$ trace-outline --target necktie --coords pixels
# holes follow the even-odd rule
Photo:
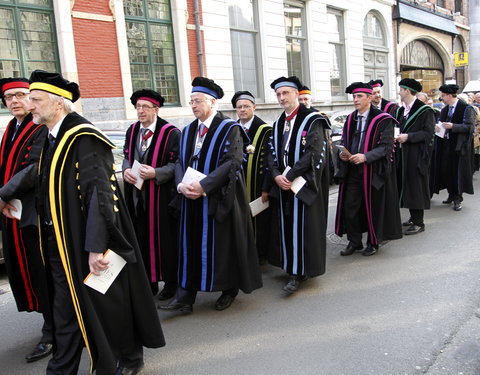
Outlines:
[[[354,154],[358,153],[360,148],[362,135],[362,122],[363,116],[359,115],[358,117],[357,124],[357,128],[354,134],[354,136],[352,142],[352,146],[351,153]]]
[[[45,156],[42,161],[42,171],[41,186],[40,188],[43,199],[43,207],[40,207],[40,213],[43,217],[46,224],[51,225],[51,216],[49,200],[48,193],[48,180],[51,162],[52,160],[53,152],[55,141],[55,137],[49,133],[48,136],[48,147],[45,153]]]
[[[449,106],[448,115],[448,119],[450,122],[453,116],[454,108],[454,106]]]
[[[142,135],[141,148],[142,152],[146,152],[147,148],[147,141],[153,134],[153,133],[150,129],[144,128],[142,128],[141,131],[142,131]]]
[[[13,132],[12,138],[12,142],[15,139],[16,135],[21,124],[22,123],[17,122],[14,133]]]
[[[195,145],[195,150],[194,155],[198,155],[201,149],[203,144],[203,140],[205,136],[208,131],[208,129],[205,125],[204,123],[200,123],[198,127],[198,130],[197,141]]]
[[[55,141],[55,137],[50,133],[48,136],[49,145],[49,149],[53,149]]]

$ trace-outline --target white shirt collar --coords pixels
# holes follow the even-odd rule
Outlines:
[[[213,120],[217,113],[217,111],[213,111],[211,115],[204,121],[202,122],[199,118],[198,120],[198,124],[202,123],[208,128],[210,127]]]
[[[244,127],[242,128],[249,130],[253,122],[254,118],[254,116],[252,116],[252,118],[244,124],[240,124]]]
[[[146,129],[148,129],[154,133],[156,128],[157,119],[155,119],[153,123],[149,125]],[[140,129],[143,129],[144,128],[142,124],[140,124]]]
[[[367,118],[369,113],[369,108],[368,110],[362,113],[358,112],[358,116],[363,116],[363,119],[366,119]]]
[[[59,122],[57,122],[53,128],[49,131],[49,135],[50,134],[55,138],[57,138],[58,134],[59,131],[62,123],[66,116],[66,115],[62,117]]]

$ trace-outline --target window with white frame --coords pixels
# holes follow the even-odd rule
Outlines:
[[[40,69],[51,71],[58,71],[58,61],[56,39],[54,25],[53,7],[50,0],[32,0],[28,1],[10,0],[0,0],[0,20],[2,20],[0,27],[0,77],[28,77],[33,70]]]
[[[133,90],[148,88],[158,91],[165,99],[166,105],[179,104],[179,95],[173,31],[170,6],[170,0],[124,0],[124,6],[129,56]]]
[[[307,67],[308,60],[306,39],[305,4],[299,1],[286,0],[284,4],[285,32],[286,36],[286,44],[288,71],[289,76],[296,75],[303,83],[308,84],[309,78],[307,75],[308,70]]]
[[[328,21],[327,31],[330,50],[329,53],[331,95],[333,99],[341,97],[345,97],[344,90],[346,86],[345,81],[346,76],[345,53],[344,21],[344,16],[342,11],[331,8],[327,8],[327,23]]]
[[[233,73],[234,77],[234,87],[235,91],[243,90],[250,91],[256,98],[264,96],[261,86],[262,78],[259,60],[259,41],[258,22],[256,18],[256,0],[241,0],[243,1],[230,0],[229,5],[229,14],[231,45]]]
[[[38,69],[49,71],[59,71],[59,66],[53,9],[52,0],[0,0],[0,50],[0,78],[9,77],[24,77],[28,78],[33,70]],[[5,110],[4,106],[0,102],[0,109]]]

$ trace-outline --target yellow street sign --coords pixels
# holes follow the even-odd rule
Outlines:
[[[468,52],[463,52],[459,53],[455,53],[454,55],[455,61],[455,65],[456,67],[463,66],[467,66],[468,64]]]

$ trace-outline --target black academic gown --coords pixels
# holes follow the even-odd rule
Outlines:
[[[244,143],[248,140],[240,125],[219,112],[214,118],[206,134],[199,154],[194,156],[195,143],[199,122],[195,120],[183,129],[180,144],[180,155],[176,165],[175,174],[177,185],[181,182],[186,171],[189,166],[208,176],[199,182],[207,196],[194,200],[188,199],[181,195],[177,197],[177,205],[180,209],[179,283],[182,288],[192,292],[197,291],[212,292],[238,288],[247,293],[261,287],[262,283],[257,254],[253,238],[250,210],[245,188],[244,178],[241,168],[243,157]]]
[[[328,213],[329,167],[329,147],[326,134],[328,123],[321,114],[301,104],[291,129],[287,166],[284,159],[285,153],[282,145],[282,141],[285,125],[285,112],[274,122],[268,157],[269,170],[273,179],[285,171],[288,164],[291,168],[286,175],[287,180],[292,181],[299,177],[303,177],[307,182],[296,195],[291,191],[281,190],[275,182],[270,191],[270,203],[272,211],[272,247],[268,262],[281,268],[291,275],[316,277],[325,273],[326,247],[326,228]]]
[[[268,192],[271,187],[271,178],[267,171],[267,163],[268,141],[271,136],[272,126],[267,124],[261,119],[255,115],[250,127],[246,132],[250,140],[249,145],[253,146],[254,152],[250,152],[247,145],[247,156],[243,163],[243,170],[246,180],[246,188],[249,203],[260,197],[263,191]],[[266,258],[270,244],[270,232],[271,210],[267,209],[252,218],[255,242],[260,258]]]
[[[177,259],[178,255],[178,217],[168,206],[174,195],[174,177],[175,163],[178,158],[180,131],[173,125],[158,117],[149,148],[144,155],[140,149],[140,123],[136,122],[127,129],[124,150],[124,159],[122,170],[132,167],[135,160],[155,168],[155,178],[144,182],[143,189],[139,190],[131,184],[124,182],[126,203],[134,225],[149,280],[152,284],[159,281],[176,284],[178,268]]]
[[[395,166],[393,153],[394,145],[394,133],[393,128],[395,120],[391,116],[371,105],[368,117],[363,148],[358,151],[367,157],[367,161],[361,166],[354,165],[347,161],[339,160],[339,170],[336,175],[340,180],[335,227],[335,233],[340,236],[346,233],[345,213],[349,208],[345,206],[345,185],[352,168],[362,168],[363,178],[362,184],[363,196],[365,203],[365,211],[361,218],[357,219],[361,221],[362,232],[368,232],[371,245],[378,245],[385,240],[400,239],[402,235]],[[352,147],[352,142],[357,126],[358,111],[354,111],[347,118],[342,136],[342,143],[349,151]]]
[[[404,119],[404,107],[400,108],[397,114],[397,120],[400,125],[400,132],[408,135],[407,141],[401,144],[396,142],[397,173],[397,180],[399,188],[399,192],[400,206],[411,209],[430,209],[430,201],[429,176],[435,124],[435,113],[431,107],[416,99],[413,103],[408,117]]]
[[[111,150],[113,146],[105,135],[77,113],[69,113],[63,121],[55,142],[54,152],[48,174],[48,200],[58,248],[70,289],[72,302],[76,309],[77,320],[91,360],[91,370],[96,369],[97,374],[113,374],[117,365],[117,359],[121,357],[125,349],[134,344],[155,348],[165,345],[163,335],[130,218],[114,173],[114,164]],[[82,283],[89,272],[88,260],[89,254],[86,250],[100,252],[111,249],[128,262],[104,295]],[[42,164],[38,170],[46,171]]]
[[[445,138],[435,137],[430,178],[431,194],[437,193],[446,188],[451,192],[461,194],[465,193],[470,194],[474,194],[473,185],[473,134],[476,118],[474,110],[467,105],[463,100],[458,100],[452,119],[448,121],[448,112],[449,106],[443,107],[440,113],[439,120],[441,122],[453,122],[453,129],[447,130]]]
[[[33,311],[49,313],[49,304],[47,283],[42,252],[40,246],[38,231],[37,213],[35,207],[35,197],[33,188],[27,190],[16,184],[11,184],[4,191],[5,197],[21,199],[22,205],[22,215],[20,221],[2,217],[3,252],[8,276],[11,289],[16,302],[18,311]],[[38,162],[47,130],[45,126],[33,124],[32,115],[28,114],[15,133],[16,119],[12,119],[7,126],[0,147],[0,186],[7,184],[14,175],[28,166]]]
[[[381,104],[381,110],[389,114],[393,117],[397,116],[396,115],[396,113],[399,108],[399,107],[396,103],[392,102],[389,101],[383,98],[382,97]]]

